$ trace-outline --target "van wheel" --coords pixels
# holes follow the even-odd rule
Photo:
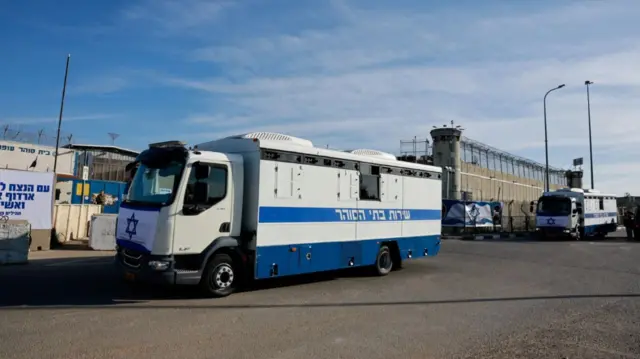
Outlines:
[[[220,253],[214,255],[209,261],[206,266],[200,284],[201,289],[206,296],[211,297],[225,297],[235,292],[239,278],[239,274],[235,269],[235,264],[231,256],[225,253]]]
[[[384,276],[389,274],[393,268],[393,259],[392,254],[390,248],[386,245],[381,245],[377,255],[376,260],[375,267],[377,275]]]

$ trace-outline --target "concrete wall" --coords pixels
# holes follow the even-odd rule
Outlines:
[[[507,202],[514,200],[514,208],[525,208],[528,212],[529,203],[538,199],[542,193],[545,185],[542,181],[520,177],[498,171],[495,171],[465,162],[461,160],[461,191],[465,191],[472,192],[474,200],[497,200]],[[550,184],[551,191],[565,186]],[[515,212],[511,215],[523,215],[525,214]]]
[[[0,168],[24,170],[32,170],[42,172],[48,172],[53,171],[55,155],[55,147],[0,140]],[[75,151],[68,149],[60,148],[59,153],[57,167],[57,173],[62,174],[72,175],[74,171],[75,159]],[[37,156],[37,163],[35,169],[29,169],[29,167],[36,158]]]

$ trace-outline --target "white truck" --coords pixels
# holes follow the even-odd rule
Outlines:
[[[173,284],[198,284],[207,296],[228,296],[247,280],[262,279],[369,265],[380,275],[386,275],[404,260],[437,255],[440,248],[441,218],[441,168],[399,161],[393,155],[373,150],[338,151],[314,147],[310,141],[282,134],[258,132],[224,138],[198,145],[191,149],[176,141],[154,144],[137,156],[134,175],[126,199],[120,207],[116,229],[117,251],[115,261],[121,275],[129,280]]]
[[[556,237],[571,237],[579,240],[585,237],[604,236],[608,233],[616,231],[618,223],[616,197],[612,194],[603,194],[596,190],[575,188],[565,188],[549,192],[544,192],[538,201],[536,211],[536,231],[539,238]]]

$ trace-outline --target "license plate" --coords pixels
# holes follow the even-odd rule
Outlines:
[[[135,274],[127,272],[126,274],[125,272],[125,279],[129,281],[134,281],[135,279]]]

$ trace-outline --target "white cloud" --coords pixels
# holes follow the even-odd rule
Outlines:
[[[144,26],[154,26],[162,31],[174,33],[181,31],[185,31],[202,26],[206,26],[212,21],[218,18],[224,10],[233,5],[233,1],[213,0],[142,0],[124,9],[122,13],[123,19],[134,22],[142,22]]]
[[[133,83],[127,78],[119,76],[102,76],[100,77],[87,79],[76,85],[69,85],[68,92],[69,95],[74,95],[76,94],[85,95],[89,94],[96,95],[114,93],[122,90],[130,86]]]
[[[561,83],[567,83],[566,87],[549,95],[547,102],[549,145],[552,165],[567,167],[572,158],[583,156],[588,165],[588,148],[585,79],[596,82],[591,88],[593,134],[597,185],[608,191],[630,191],[640,195],[640,186],[630,174],[640,169],[640,159],[620,154],[633,152],[640,127],[640,75],[636,69],[640,59],[640,32],[636,25],[640,7],[636,1],[611,2],[537,2],[535,7],[527,4],[465,9],[456,8],[433,10],[366,7],[344,2],[333,2],[333,27],[288,28],[239,40],[219,41],[192,48],[186,55],[186,61],[217,70],[189,77],[177,70],[170,76],[153,76],[158,83],[192,90],[210,104],[211,112],[185,113],[186,136],[196,142],[224,135],[255,130],[272,130],[309,138],[320,145],[328,143],[333,147],[372,147],[396,153],[401,139],[427,137],[432,126],[453,120],[467,128],[465,135],[540,162],[544,161],[544,145],[542,97],[547,90]],[[193,35],[193,29],[220,16],[219,2],[191,2],[183,12],[161,4],[153,12],[136,14],[156,21],[161,28]],[[159,23],[169,14],[176,16],[169,25]]]

